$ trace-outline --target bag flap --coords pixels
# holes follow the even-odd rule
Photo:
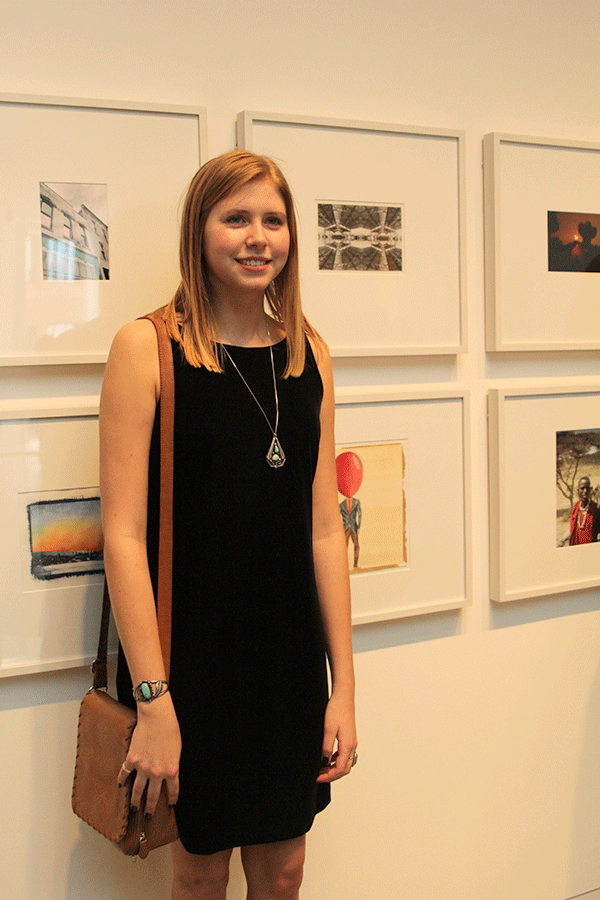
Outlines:
[[[72,797],[72,808],[77,815],[110,840],[116,842],[122,839],[127,829],[132,782],[132,775],[120,789],[117,780],[128,750],[136,720],[135,712],[122,704],[103,691],[92,690],[85,695],[80,707],[77,750]]]

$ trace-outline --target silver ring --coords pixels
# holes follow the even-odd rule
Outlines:
[[[350,757],[348,761],[351,762],[351,767],[355,766],[358,760],[358,753],[356,752],[353,757]]]
[[[131,774],[134,770],[129,768],[123,762],[122,769],[122,770],[126,772],[127,774]]]

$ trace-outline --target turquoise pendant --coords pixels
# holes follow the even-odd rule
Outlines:
[[[275,434],[266,457],[268,464],[272,467],[277,468],[283,466],[286,458],[278,438]]]

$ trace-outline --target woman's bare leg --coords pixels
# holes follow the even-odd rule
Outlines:
[[[302,880],[305,855],[305,835],[292,840],[241,847],[242,862],[248,885],[247,900],[298,900],[300,887]]]
[[[232,850],[230,849],[208,855],[197,855],[188,853],[179,840],[172,844],[173,880],[172,900],[226,900],[226,894],[229,875],[229,864]]]

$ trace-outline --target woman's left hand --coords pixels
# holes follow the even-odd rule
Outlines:
[[[353,695],[334,688],[326,709],[324,725],[324,736],[322,752],[323,759],[329,760],[328,764],[324,764],[317,779],[321,783],[331,782],[349,774],[356,756],[357,742]]]

